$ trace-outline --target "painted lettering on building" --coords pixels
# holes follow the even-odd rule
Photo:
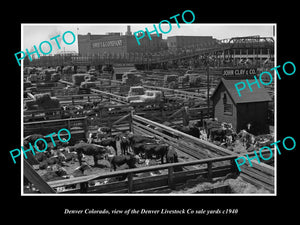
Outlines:
[[[123,44],[122,40],[113,40],[111,41],[104,41],[96,42],[92,43],[92,46],[90,47],[95,48],[99,48],[114,47],[118,47],[123,45]]]
[[[237,69],[224,69],[222,74],[223,74],[224,77],[235,76],[241,76],[254,75],[252,76],[256,75],[257,71],[257,69],[255,68],[239,68]]]

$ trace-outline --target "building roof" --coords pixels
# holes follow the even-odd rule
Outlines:
[[[251,87],[253,91],[251,92],[247,84],[245,79],[237,80],[227,80],[223,78],[221,78],[221,79],[213,93],[211,97],[211,98],[215,98],[213,97],[222,83],[235,104],[243,103],[258,102],[272,101],[272,100],[266,89],[265,90],[264,85],[260,84],[260,88],[255,84],[251,86]],[[245,82],[246,88],[240,91],[241,96],[239,96],[235,86],[235,84],[239,82]],[[256,80],[252,79],[247,79],[250,84],[254,82]]]

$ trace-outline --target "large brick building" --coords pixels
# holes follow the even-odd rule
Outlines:
[[[162,39],[162,34],[158,37],[155,35],[151,35],[151,41],[147,35],[142,39],[140,41],[142,45],[138,45],[135,36],[133,36],[130,30],[130,26],[127,26],[127,31],[124,36],[120,33],[110,33],[103,35],[93,35],[89,33],[86,35],[78,35],[78,48],[80,56],[88,56],[110,54],[116,54],[137,53],[135,52],[144,53],[149,53],[158,52],[166,49],[167,47],[166,41]]]

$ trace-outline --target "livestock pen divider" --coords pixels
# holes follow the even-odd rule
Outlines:
[[[85,192],[92,193],[90,192],[103,193],[119,192],[123,193],[125,189],[129,193],[136,191],[154,188],[158,188],[162,186],[167,186],[172,189],[178,184],[181,184],[190,179],[196,178],[201,175],[209,180],[215,177],[224,176],[232,171],[232,165],[213,167],[213,163],[225,161],[231,161],[237,156],[221,156],[223,157],[212,158],[187,162],[171,163],[160,165],[116,171],[102,174],[96,174],[62,180],[48,182],[51,188],[56,188],[71,185],[85,183]],[[88,187],[87,182],[95,180],[101,180],[107,178],[124,176],[125,174],[127,177],[127,181],[104,184],[92,187]],[[134,174],[157,171],[158,170],[167,170],[167,174],[138,178],[134,178]],[[207,167],[195,170],[175,172],[177,168],[195,165],[201,165],[206,163]],[[64,193],[74,193],[79,192],[79,189],[68,191],[64,191]]]
[[[184,133],[166,126],[136,115],[132,115],[133,130],[135,133],[142,134],[155,137],[163,140],[167,143],[180,150],[198,159],[209,158],[232,155],[239,157],[243,154],[238,154],[226,149],[209,142],[200,139]],[[275,184],[274,179],[274,167],[262,162],[258,163],[256,161],[252,161],[252,166],[250,166],[248,162],[241,166],[241,176],[245,180],[259,187],[262,187],[274,193],[274,188]],[[264,150],[260,153],[264,156],[270,154],[269,150]],[[248,153],[249,156],[251,156],[255,153]]]
[[[52,132],[57,132],[62,128],[67,128],[70,132],[72,136],[72,140],[77,139],[73,136],[77,136],[79,138],[84,138],[86,137],[87,129],[87,117],[81,117],[77,118],[73,118],[63,119],[54,120],[42,121],[30,122],[24,123],[24,136],[27,136],[32,134],[37,133],[44,135],[47,135]]]

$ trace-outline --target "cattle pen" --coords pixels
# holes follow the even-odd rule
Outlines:
[[[114,134],[119,132],[130,131],[136,134],[154,137],[161,140],[175,148],[178,154],[186,156],[181,162],[150,166],[113,172],[89,175],[62,180],[45,182],[29,165],[25,166],[24,174],[26,178],[37,186],[40,192],[47,193],[106,193],[169,193],[182,185],[188,180],[203,177],[210,181],[231,174],[237,174],[245,181],[274,194],[274,167],[265,164],[253,162],[253,168],[246,164],[242,165],[242,172],[238,173],[234,160],[240,155],[214,144],[189,135],[162,124],[161,122],[175,120],[181,115],[185,121],[186,109],[188,109],[189,119],[200,120],[210,117],[210,111],[205,106],[203,96],[197,93],[152,86],[144,86],[150,89],[163,91],[167,101],[160,104],[138,103],[129,103],[124,96],[104,90],[95,89],[91,88],[91,94],[63,95],[56,93],[62,106],[74,107],[95,101],[106,103],[98,107],[98,117],[93,117],[85,114],[83,110],[77,110],[78,115],[74,118],[54,119],[43,121],[29,121],[24,123],[24,136],[34,133],[39,133],[45,135],[52,131],[63,128],[70,129],[74,142],[86,138],[89,132],[95,132],[95,123],[109,126]],[[203,191],[203,193],[231,193],[227,185],[222,185]],[[34,119],[41,113],[38,109],[24,112],[28,119]],[[63,113],[60,109],[46,110],[46,115],[53,115]],[[122,177],[126,180],[105,183],[105,179]],[[66,86],[73,84],[60,79],[59,84]],[[153,176],[142,176],[148,174],[160,171]],[[181,172],[173,168],[182,168]],[[197,100],[200,105],[194,105]],[[76,188],[65,188],[73,186]]]
[[[128,128],[135,133],[154,137],[162,140],[175,148],[179,153],[183,153],[190,156],[192,160],[175,163],[171,163],[151,166],[141,168],[127,169],[120,171],[89,175],[54,181],[45,182],[29,164],[25,159],[24,162],[24,174],[26,178],[38,188],[41,193],[59,193],[63,194],[74,193],[97,193],[101,194],[126,193],[169,193],[190,179],[194,179],[200,176],[209,181],[211,181],[216,178],[221,178],[229,174],[239,175],[244,180],[258,187],[266,189],[272,194],[274,191],[274,168],[264,163],[257,163],[253,162],[253,168],[245,164],[242,167],[242,172],[238,172],[234,161],[239,155],[211,143],[194,137],[164,125],[134,114],[132,112],[123,118],[129,119]],[[219,186],[205,190],[198,193],[230,193],[227,185],[219,185]],[[61,121],[48,121],[47,126],[51,128],[51,123],[62,126],[65,126],[59,123],[64,123],[72,130],[72,120],[63,120]],[[107,178],[116,178],[122,177],[127,178],[120,181],[116,181],[109,183],[104,183]],[[33,129],[39,122],[25,124],[27,130]],[[159,173],[153,176],[139,176],[139,174],[151,173],[159,170]],[[79,133],[84,133],[86,129],[84,126],[80,129]],[[87,118],[81,118],[81,125],[87,124],[83,121]],[[66,187],[73,186],[75,187],[67,190]],[[267,154],[270,152],[261,152]]]

